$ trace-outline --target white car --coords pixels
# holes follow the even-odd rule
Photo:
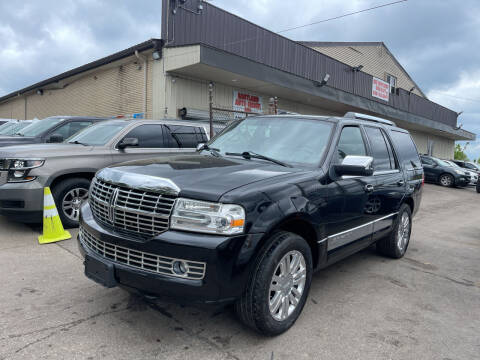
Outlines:
[[[475,185],[478,183],[478,179],[479,177],[478,173],[470,170],[466,168],[463,168],[458,165],[454,162],[449,160],[445,160],[445,162],[446,162],[452,166],[452,167],[460,169],[466,173],[470,176],[470,185]]]

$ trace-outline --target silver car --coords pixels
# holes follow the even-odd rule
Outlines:
[[[198,144],[208,142],[208,132],[204,124],[190,121],[170,121],[116,119],[102,122],[89,127],[60,144],[35,144],[0,148],[0,214],[18,221],[33,223],[41,222],[43,207],[43,188],[50,185],[62,221],[67,228],[77,226],[80,203],[87,198],[90,182],[97,170],[113,164],[133,160],[195,151]]]

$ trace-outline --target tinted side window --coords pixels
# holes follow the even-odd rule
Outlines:
[[[369,127],[365,127],[366,132],[371,146],[372,154],[374,161],[374,169],[377,171],[390,170],[396,168],[395,164],[395,160],[393,156],[393,152],[390,144],[388,140],[384,135],[383,131],[379,128]]]
[[[421,160],[422,164],[431,165],[435,165],[435,164],[431,159],[423,157],[421,157]]]
[[[398,155],[402,163],[406,168],[421,167],[420,161],[417,149],[410,135],[410,134],[398,131],[392,130],[390,134],[398,152]]]
[[[138,148],[161,148],[165,147],[164,144],[163,133],[163,129],[162,125],[151,124],[153,125],[145,124],[147,125],[141,125],[135,128],[128,133],[124,138],[137,138],[139,143]]]
[[[198,144],[203,142],[207,142],[207,138],[203,128],[191,126],[165,125],[166,131],[166,139],[169,139],[166,143],[168,147],[192,148],[196,148]]]
[[[348,155],[366,156],[366,151],[365,144],[362,136],[360,128],[355,126],[348,126],[343,128],[340,137],[337,149],[338,155],[340,162]]]

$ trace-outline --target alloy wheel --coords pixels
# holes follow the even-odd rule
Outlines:
[[[403,212],[402,217],[401,215],[400,222],[398,227],[397,240],[397,244],[398,248],[401,252],[405,251],[409,241],[410,233],[410,220],[409,216],[407,212]]]
[[[65,194],[62,201],[62,210],[66,217],[74,221],[78,221],[79,219],[80,206],[82,202],[88,198],[88,189],[82,188],[74,188]]]
[[[270,285],[268,299],[270,313],[275,320],[282,321],[286,319],[292,314],[299,304],[305,289],[306,277],[306,264],[304,256],[298,251],[294,250],[289,252],[282,258],[274,271]]]
[[[448,187],[446,186],[450,186],[452,185],[452,181],[451,177],[447,175],[443,175],[440,180],[440,182],[442,185]]]

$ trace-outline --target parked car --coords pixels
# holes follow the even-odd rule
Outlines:
[[[379,252],[393,258],[401,258],[407,250],[412,226],[412,218],[420,206],[423,180],[423,171],[417,150],[408,132],[396,127],[391,121],[350,113],[343,117],[323,117],[292,115],[250,117],[232,124],[195,154],[167,158],[161,157],[112,166],[98,172],[92,182],[89,200],[81,206],[79,246],[85,260],[85,275],[107,287],[119,286],[154,297],[166,297],[184,304],[234,305],[241,321],[263,334],[276,335],[289,329],[301,313],[309,291],[313,273],[374,243]]]
[[[43,119],[33,123],[26,127],[18,131],[15,135],[9,136],[0,136],[0,147],[16,145],[32,144],[37,143],[59,143],[83,129],[97,122],[106,120],[106,118],[88,117],[60,116],[56,116]]]
[[[467,186],[470,182],[470,178],[468,174],[461,169],[455,168],[450,164],[440,159],[431,156],[423,155],[422,154],[421,159],[425,175],[425,181],[434,183],[439,184],[446,187],[451,187],[456,186],[463,187]]]
[[[10,136],[15,134],[22,129],[28,126],[34,122],[34,120],[24,120],[22,121],[12,120],[0,126],[0,136]]]
[[[199,143],[208,141],[208,136],[205,128],[190,122],[139,120],[122,120],[104,121],[88,128],[60,144],[39,144],[23,146],[13,146],[0,150],[0,170],[3,166],[0,184],[0,214],[10,217],[18,221],[31,222],[38,222],[42,221],[43,199],[43,187],[50,186],[62,221],[66,227],[78,226],[79,207],[82,200],[87,198],[91,179],[99,169],[117,163],[132,160],[146,159],[163,154],[193,153]]]
[[[463,171],[467,174],[468,174],[470,180],[469,185],[476,185],[478,181],[478,177],[479,177],[478,173],[474,171],[472,171],[466,168],[463,168],[458,165],[454,162],[449,160],[443,160],[452,166],[454,168],[459,169]]]
[[[472,162],[467,161],[455,160],[450,160],[462,168],[466,169],[467,170],[476,172],[479,176],[480,174],[480,165]]]

